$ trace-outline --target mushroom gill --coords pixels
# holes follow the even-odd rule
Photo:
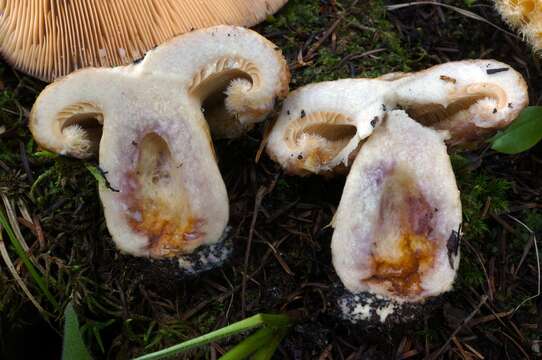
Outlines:
[[[343,150],[350,142],[356,134],[356,128],[352,123],[352,121],[341,114],[324,112],[317,112],[297,118],[288,128],[284,135],[286,144],[293,148],[298,147],[304,149],[293,160],[300,164],[300,167],[308,172],[316,172],[319,168],[327,165],[340,154]]]
[[[69,1],[55,0],[31,0],[32,6],[27,1],[13,0],[0,1],[0,52],[7,61],[20,70],[45,81],[50,81],[81,68],[96,66],[111,67],[128,64],[143,57],[146,52],[176,36],[197,29],[223,24],[250,26],[255,25],[277,11],[285,4],[287,0],[166,0],[162,1],[146,0],[73,0]]]
[[[520,74],[505,64],[489,60],[476,60],[442,64],[412,75],[397,82],[397,96],[396,103],[407,111],[411,117],[425,125],[436,129],[449,131],[450,136],[447,144],[454,145],[469,146],[478,142],[511,123],[528,103],[528,96],[526,83]]]
[[[87,158],[97,155],[99,143],[102,134],[103,120],[103,115],[101,109],[94,104],[86,102],[80,102],[67,106],[58,113],[57,118],[58,131],[65,138],[65,142],[69,145],[67,152],[78,158]]]
[[[202,110],[214,136],[218,137],[235,138],[245,131],[240,121],[240,116],[247,117],[250,110],[242,109],[240,105],[244,94],[254,86],[259,88],[261,79],[258,69],[254,64],[238,57],[223,57],[204,66],[193,78],[188,88],[188,93],[201,103]],[[258,112],[256,108],[251,114],[255,118],[261,117],[267,113],[264,108]]]

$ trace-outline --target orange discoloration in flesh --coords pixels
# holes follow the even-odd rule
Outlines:
[[[139,141],[137,162],[135,168],[127,174],[129,189],[126,194],[126,201],[129,209],[127,219],[130,226],[134,231],[146,236],[148,240],[147,248],[152,257],[172,257],[182,254],[190,253],[203,243],[205,237],[204,228],[205,220],[195,216],[191,208],[187,190],[183,187],[182,176],[183,167],[177,165],[179,161],[174,160],[166,141],[156,133],[148,133]]]
[[[370,280],[376,282],[387,282],[391,285],[391,290],[394,294],[406,296],[411,295],[416,295],[422,291],[421,285],[422,275],[424,271],[432,266],[434,259],[435,247],[433,243],[425,237],[412,234],[404,234],[398,242],[398,246],[402,255],[398,258],[392,260],[375,256],[374,262],[375,266],[375,273]]]
[[[132,217],[129,221],[130,226],[136,231],[145,234],[149,239],[149,243],[148,248],[152,255],[158,257],[173,257],[177,255],[191,252],[200,245],[204,235],[201,230],[203,221],[189,215],[183,219],[177,216],[174,212],[168,211],[168,205],[151,199],[146,199],[139,202],[139,206],[137,209],[141,215],[141,221],[138,221]]]
[[[386,236],[384,226],[399,226],[398,234],[391,232],[391,234],[398,235],[393,241],[393,254],[386,251],[376,251],[373,255],[374,274],[366,281],[370,283],[379,283],[385,285],[391,293],[400,296],[416,296],[423,290],[421,284],[424,273],[433,267],[437,246],[436,242],[429,237],[432,231],[432,219],[436,210],[428,202],[411,176],[403,170],[395,170],[384,183],[379,220],[383,232],[382,236]]]

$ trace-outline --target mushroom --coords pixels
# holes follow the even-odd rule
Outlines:
[[[450,290],[455,278],[459,262],[459,229],[461,222],[461,206],[459,193],[444,140],[446,134],[423,126],[413,120],[402,110],[389,111],[384,121],[366,141],[354,161],[346,182],[341,200],[333,221],[334,231],[331,244],[333,265],[342,283],[348,292],[338,300],[342,316],[351,321],[402,322],[414,315],[413,309],[430,299]]]
[[[97,0],[93,1],[79,0],[66,1],[56,0],[34,0],[30,3],[18,0],[0,0],[0,52],[7,61],[20,70],[48,82],[67,74],[77,69],[92,66],[112,66],[125,65],[143,57],[147,51],[177,35],[196,29],[222,24],[250,26],[257,24],[282,7],[288,0],[202,0],[198,1],[182,0],[155,1],[151,0]]]
[[[204,252],[209,259],[205,263],[222,260],[224,256],[204,247],[222,249],[228,220],[228,201],[225,186],[218,169],[208,126],[205,120],[214,120],[215,130],[238,134],[253,123],[262,119],[272,108],[276,97],[286,95],[289,75],[284,58],[274,45],[254,31],[234,26],[219,26],[192,32],[176,38],[148,53],[141,63],[124,67],[83,69],[47,86],[37,99],[31,111],[29,127],[37,143],[44,148],[64,155],[87,158],[99,153],[99,165],[107,181],[99,190],[108,228],[117,247],[124,252],[135,256],[170,259],[177,258],[181,267],[187,269],[193,264],[185,255]],[[223,98],[224,91],[226,107],[213,97]]]
[[[374,79],[346,79],[312,84],[302,87],[291,93],[284,102],[281,112],[267,140],[267,153],[290,173],[301,175],[339,171],[350,164],[363,142],[383,120],[387,111],[397,108],[404,108],[413,119],[432,128],[449,131],[451,136],[448,140],[449,145],[466,146],[508,125],[528,103],[527,87],[522,76],[508,65],[492,60],[475,60],[446,63],[415,73],[393,73]]]
[[[502,17],[510,26],[518,31],[536,50],[540,50],[542,47],[542,23],[540,15],[542,11],[542,4],[536,0],[495,0],[495,5]]]

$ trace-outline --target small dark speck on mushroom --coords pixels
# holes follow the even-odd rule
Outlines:
[[[508,103],[508,108],[513,108],[512,103]]]
[[[495,74],[497,73],[504,72],[509,70],[509,68],[496,68],[494,69],[487,69],[486,72],[489,75]]]
[[[301,154],[300,153],[297,157],[298,160],[302,160],[303,159],[303,155]]]
[[[449,238],[447,242],[447,246],[448,254],[450,265],[453,269],[453,264],[452,255],[457,257],[459,246],[460,240],[460,230],[461,232],[460,228],[459,231],[452,230],[452,231]]]
[[[497,113],[497,109],[495,107],[493,110],[493,114]]]
[[[384,112],[387,111],[387,108],[385,104],[382,104],[382,109]]]
[[[105,183],[105,186],[110,190],[114,192],[119,192],[121,191],[117,189],[112,187],[108,180],[106,176],[108,173],[109,172],[104,170],[98,166],[97,168],[100,173],[104,179]]]
[[[286,111],[287,115],[290,115],[290,111],[288,110]]]
[[[229,38],[231,36],[229,32],[227,35]]]
[[[376,115],[371,121],[370,123],[373,128],[375,127],[379,119]]]
[[[440,79],[444,81],[453,83],[454,84],[456,83],[456,79],[445,75],[441,75],[440,78]]]
[[[304,110],[301,110],[301,118],[303,118],[307,115],[306,114]]]
[[[132,141],[131,144],[134,146],[138,146],[138,143],[136,141]]]

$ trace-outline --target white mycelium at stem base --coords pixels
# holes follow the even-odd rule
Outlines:
[[[253,31],[233,26],[218,26],[180,36],[148,53],[140,64],[110,69],[85,69],[72,74],[48,86],[37,99],[31,113],[30,130],[40,146],[55,152],[80,158],[92,157],[98,149],[100,166],[109,184],[99,188],[108,228],[116,245],[122,250],[132,255],[165,258],[191,253],[200,246],[215,244],[221,240],[228,221],[228,201],[225,187],[217,166],[210,132],[229,137],[240,135],[255,122],[262,120],[273,107],[276,98],[287,94],[289,75],[286,63],[277,47]]]

